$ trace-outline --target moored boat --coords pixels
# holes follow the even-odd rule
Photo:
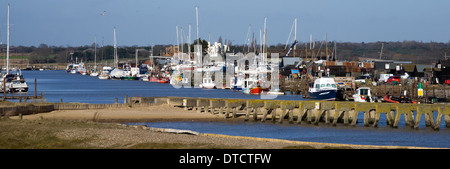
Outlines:
[[[210,77],[205,77],[204,79],[203,77],[202,84],[200,84],[200,87],[206,89],[212,89],[216,88],[216,86],[212,80],[212,78]]]
[[[354,101],[357,102],[373,102],[377,99],[372,98],[372,93],[370,88],[368,87],[361,87],[357,89],[354,95],[352,95]]]
[[[309,93],[309,98],[315,100],[336,100],[337,92],[337,87],[335,82],[333,78],[323,77],[315,80],[314,85],[314,86],[309,88],[308,95]]]
[[[109,79],[110,76],[109,75],[112,68],[108,66],[104,66],[102,69],[102,71],[98,77],[100,79]]]

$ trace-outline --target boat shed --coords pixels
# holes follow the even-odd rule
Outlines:
[[[440,68],[441,71],[440,74],[437,75],[439,80],[439,83],[444,83],[446,79],[447,80],[450,80],[450,60],[439,60],[436,65],[437,68]]]

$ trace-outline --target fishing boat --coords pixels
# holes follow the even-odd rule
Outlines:
[[[258,86],[250,89],[250,94],[260,94],[263,90],[263,88]]]
[[[170,79],[169,81],[169,78],[164,77],[160,79],[159,78],[158,83],[169,83]]]
[[[314,86],[309,88],[308,92],[309,96],[310,99],[317,100],[336,100],[337,92],[337,87],[335,82],[333,78],[326,77],[322,77],[317,79],[316,79],[314,83]]]
[[[77,72],[77,70],[79,66],[79,64],[72,64],[70,72],[72,74],[76,74]]]
[[[262,90],[258,88],[260,88],[257,84],[257,80],[252,78],[248,79],[243,80],[244,84],[242,88],[242,92],[245,94],[259,94]]]

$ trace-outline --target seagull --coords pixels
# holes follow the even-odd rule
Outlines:
[[[104,16],[106,11],[104,11],[100,14],[103,16]]]

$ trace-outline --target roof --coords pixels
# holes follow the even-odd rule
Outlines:
[[[440,64],[441,62],[442,68],[444,66],[449,67],[450,65],[450,60],[439,60]]]
[[[441,69],[437,68],[432,67],[434,68],[427,67],[423,69],[425,70],[423,71],[427,71],[427,72],[431,71],[432,68],[433,70],[434,71],[441,71]]]
[[[285,67],[289,65],[295,65],[300,62],[302,62],[302,60],[298,57],[283,57],[283,66]]]
[[[430,68],[435,66],[433,65],[420,64],[416,64],[417,73],[418,72],[423,72],[425,68]]]
[[[415,64],[403,64],[403,69],[407,72],[413,72],[417,71],[416,66]]]

